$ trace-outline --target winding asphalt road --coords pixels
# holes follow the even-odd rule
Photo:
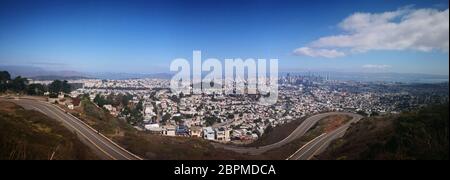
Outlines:
[[[351,120],[345,124],[338,128],[328,133],[325,133],[315,138],[304,145],[302,147],[289,157],[288,156],[287,160],[309,160],[314,157],[314,155],[320,154],[322,152],[329,146],[332,141],[343,136],[351,124],[358,121],[362,118],[362,116],[355,114]]]
[[[286,138],[276,143],[264,146],[258,147],[241,147],[229,145],[220,144],[216,143],[212,144],[217,148],[221,148],[232,151],[240,153],[246,153],[252,155],[258,155],[270,150],[281,147],[287,144],[300,137],[301,137],[319,121],[324,118],[328,116],[335,115],[346,115],[352,117],[352,118],[349,122],[335,130],[327,134],[322,135],[319,137],[313,140],[315,142],[309,142],[308,145],[314,145],[314,146],[306,148],[303,147],[288,159],[305,159],[305,157],[311,157],[315,155],[325,148],[329,143],[331,141],[343,135],[351,123],[361,120],[362,116],[357,114],[346,112],[329,112],[327,113],[317,114],[306,119]]]
[[[42,113],[51,118],[59,121],[67,128],[72,131],[78,136],[80,140],[93,150],[100,158],[107,160],[141,160],[141,158],[131,153],[118,145],[100,133],[99,133],[91,127],[77,118],[70,114],[65,112],[64,110],[57,106],[51,104],[47,102],[29,99],[7,98],[0,97],[0,101],[1,100],[12,102],[26,109],[31,110],[35,110]]]

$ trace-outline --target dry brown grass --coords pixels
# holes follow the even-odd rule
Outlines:
[[[61,160],[65,160],[94,159],[98,159],[81,141],[79,141],[75,134],[68,130],[57,121],[50,118],[34,110],[26,110],[18,106],[11,102],[1,101],[0,99],[0,159],[11,160],[46,160],[50,159]]]

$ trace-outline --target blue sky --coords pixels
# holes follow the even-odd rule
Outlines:
[[[0,0],[0,65],[30,65],[44,67],[53,70],[70,70],[86,72],[118,72],[151,73],[168,72],[170,62],[177,57],[192,59],[192,50],[202,50],[203,59],[210,58],[279,58],[279,71],[345,71],[358,72],[362,71],[439,74],[449,75],[448,36],[444,37],[444,42],[415,42],[398,49],[387,47],[392,42],[384,42],[372,45],[364,45],[365,51],[355,52],[360,48],[358,43],[365,40],[357,39],[345,47],[338,43],[316,43],[320,38],[355,33],[344,29],[339,24],[357,12],[365,13],[380,14],[406,8],[411,10],[393,19],[392,23],[399,23],[417,10],[432,9],[431,15],[442,13],[447,10],[446,22],[442,22],[448,24],[448,1],[429,0],[407,1],[396,0],[290,1],[263,0],[257,1],[166,1],[122,1],[116,0],[94,1],[74,1],[64,0],[52,1],[30,0]],[[324,48],[334,54],[332,58],[322,56],[311,47],[320,49]],[[308,47],[308,51],[294,51],[302,47]],[[420,50],[423,44],[428,45],[430,49]],[[433,29],[422,29],[421,30],[435,34]],[[346,55],[335,54],[334,48]],[[386,31],[379,34],[391,33]],[[448,25],[444,31],[448,32]]]

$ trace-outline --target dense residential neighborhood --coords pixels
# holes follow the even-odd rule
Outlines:
[[[62,92],[58,97],[47,98],[49,102],[63,104],[69,109],[79,106],[82,98],[87,98],[98,106],[108,111],[112,116],[120,118],[129,123],[139,130],[166,136],[179,136],[201,138],[208,140],[225,143],[251,143],[263,135],[269,126],[274,127],[321,112],[334,111],[354,112],[367,116],[374,116],[382,114],[394,114],[404,111],[417,109],[426,105],[444,103],[448,101],[448,83],[436,84],[415,84],[376,82],[364,82],[331,80],[328,75],[309,74],[303,75],[292,75],[288,74],[279,78],[279,97],[277,103],[271,106],[266,106],[257,104],[258,95],[251,94],[233,94],[229,95],[221,94],[173,94],[169,88],[169,80],[161,79],[100,80],[96,79],[82,79],[69,81],[69,83],[79,86],[65,96]],[[52,81],[31,80],[30,83],[49,85]]]

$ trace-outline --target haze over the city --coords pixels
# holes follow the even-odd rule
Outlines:
[[[414,73],[448,75],[449,57],[449,19],[448,0],[406,1],[398,0],[387,3],[371,1],[349,1],[345,3],[330,1],[309,2],[297,1],[285,1],[281,3],[274,1],[202,1],[194,3],[183,1],[49,1],[5,0],[0,2],[0,66],[32,66],[54,71],[146,73],[162,73],[169,72],[169,63],[176,58],[192,59],[192,50],[201,50],[204,58],[278,58],[280,72],[313,71]]]

